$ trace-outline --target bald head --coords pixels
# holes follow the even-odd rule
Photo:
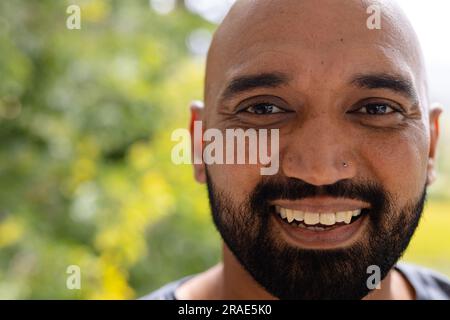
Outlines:
[[[206,106],[215,108],[224,92],[228,83],[240,75],[249,74],[259,74],[274,71],[286,73],[299,85],[298,89],[306,89],[326,90],[326,85],[335,77],[340,79],[347,75],[349,81],[355,74],[370,73],[399,75],[410,81],[422,105],[427,106],[426,74],[419,42],[411,25],[400,8],[393,1],[354,0],[238,0],[232,8],[215,34],[208,56],[207,63],[205,94]],[[368,29],[367,20],[375,13],[367,9],[374,5],[380,9],[381,19],[381,29]],[[322,83],[321,89],[313,84]]]

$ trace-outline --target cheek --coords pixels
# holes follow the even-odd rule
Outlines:
[[[224,192],[232,198],[235,203],[242,203],[247,200],[249,195],[253,192],[255,188],[262,178],[259,165],[208,165],[208,171],[217,190]]]
[[[257,129],[254,136],[245,130],[241,131],[227,132],[222,128],[222,136],[221,153],[217,158],[215,164],[211,164],[207,166],[208,172],[216,190],[223,192],[230,196],[235,204],[242,203],[247,200],[256,187],[263,179],[264,168],[273,168],[276,175],[278,168],[278,161],[274,160],[279,158],[278,146],[278,135],[272,136],[271,130],[262,135]],[[272,150],[277,155],[272,158]],[[230,163],[228,158],[232,154]],[[245,163],[243,164],[230,164],[232,163]],[[248,138],[247,134],[254,138]],[[261,149],[262,145],[266,148]],[[236,139],[234,135],[239,136]],[[273,144],[277,145],[275,148]],[[209,154],[209,152],[204,153]]]
[[[422,191],[426,181],[426,171],[428,159],[428,141],[423,132],[413,131],[409,131],[400,134],[390,135],[383,138],[373,139],[368,143],[361,144],[364,148],[362,152],[370,172],[371,177],[375,174],[377,180],[381,182],[384,187],[395,196],[396,200],[401,202],[405,202],[413,198],[417,198]],[[381,141],[378,143],[373,141]]]

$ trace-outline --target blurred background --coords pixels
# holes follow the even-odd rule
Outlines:
[[[0,1],[0,299],[134,299],[184,275],[200,272],[220,260],[220,239],[211,222],[205,187],[195,184],[190,166],[174,166],[170,160],[173,129],[187,127],[189,101],[202,98],[204,62],[212,33],[233,2],[224,0],[75,0],[67,1],[45,0]],[[422,222],[404,259],[433,268],[450,276],[450,118],[446,114],[443,119],[439,158],[439,181],[433,186]],[[416,1],[402,0],[402,4],[416,27],[424,46],[430,77],[432,99],[449,106],[450,43],[446,38],[450,31],[447,16],[450,4],[447,0]],[[73,3],[81,7],[81,30],[66,29],[67,7]],[[74,264],[81,268],[81,290],[68,290],[66,268]]]

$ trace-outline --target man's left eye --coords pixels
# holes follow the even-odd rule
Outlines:
[[[357,111],[357,112],[366,114],[371,115],[385,115],[394,113],[398,111],[389,105],[388,104],[378,103],[380,104],[377,103],[373,104],[369,104],[364,106],[358,110]]]
[[[261,103],[263,104],[259,104],[251,106],[244,110],[244,111],[258,115],[263,115],[281,113],[285,112],[284,110],[272,104],[268,103]]]

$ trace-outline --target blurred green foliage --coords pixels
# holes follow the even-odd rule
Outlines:
[[[170,133],[174,128],[186,126],[189,99],[201,97],[203,64],[188,53],[185,40],[192,31],[201,28],[212,30],[212,26],[180,5],[170,15],[161,16],[152,11],[147,1],[18,1],[0,2],[0,140],[0,298],[133,298],[182,273],[194,272],[218,260],[218,238],[210,224],[203,187],[192,184],[190,168],[172,166],[170,160]],[[66,29],[66,9],[69,4],[80,4],[82,15],[82,30]],[[70,265],[80,265],[82,273],[82,290],[66,290],[66,268]]]
[[[170,159],[172,129],[187,126],[189,101],[202,98],[203,61],[189,52],[185,41],[192,32],[199,29],[213,31],[215,27],[187,10],[180,1],[174,11],[167,15],[159,15],[150,9],[148,1],[96,0],[51,1],[14,0],[0,3],[0,298],[19,299],[130,299],[138,297],[175,278],[203,270],[220,260],[220,239],[210,219],[205,187],[194,183],[190,166],[174,166]],[[414,239],[419,244],[407,254],[409,259],[428,264],[450,274],[449,243],[446,229],[450,224],[447,207],[443,201],[437,219],[430,215],[425,227],[428,231]],[[82,11],[82,30],[66,29],[66,9],[69,4],[79,4]],[[71,265],[79,265],[82,273],[82,290],[67,290],[66,285],[66,268]]]

